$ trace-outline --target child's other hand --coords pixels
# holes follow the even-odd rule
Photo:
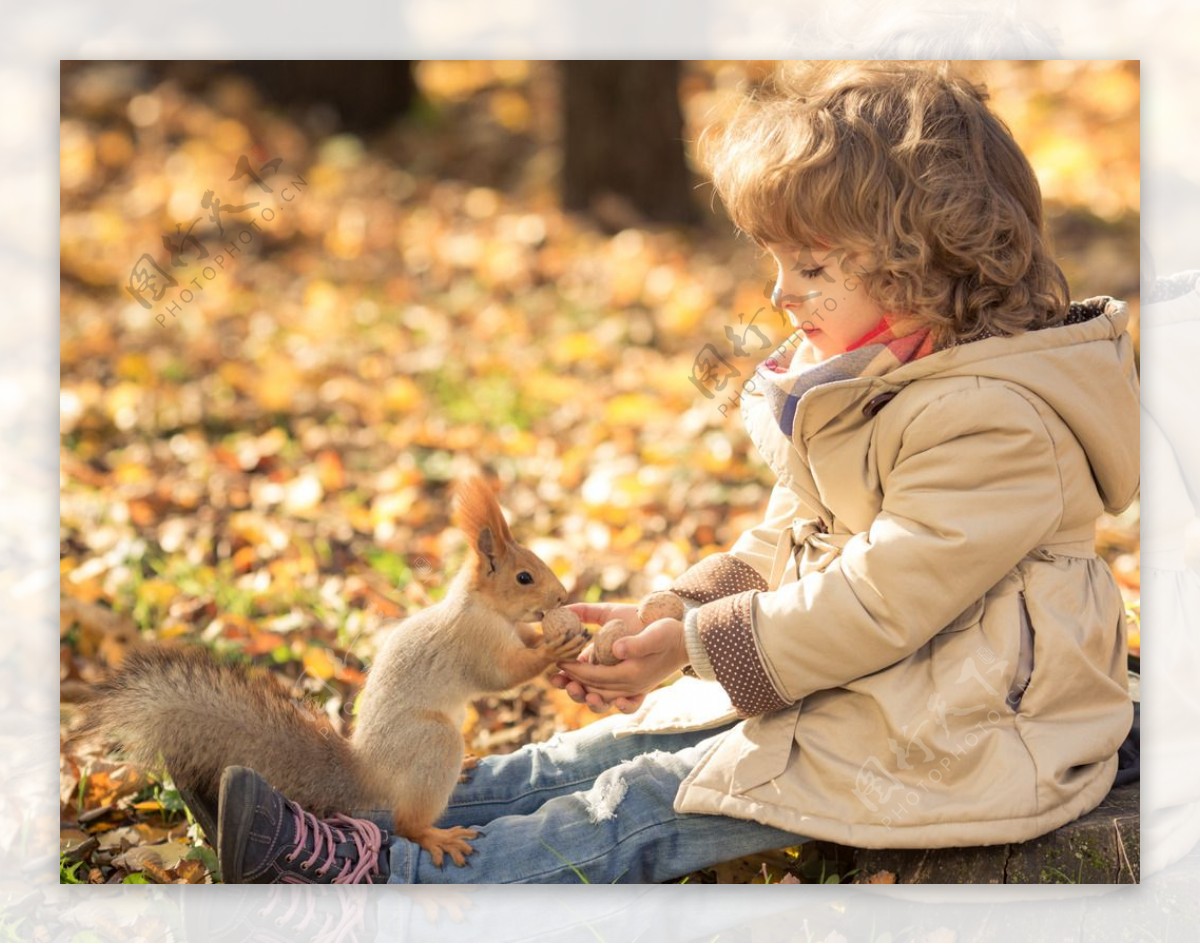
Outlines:
[[[592,665],[584,662],[560,663],[561,673],[551,680],[557,687],[564,688],[574,700],[584,702],[595,710],[602,710],[610,704],[625,712],[635,710],[647,692],[688,662],[682,621],[673,619],[662,619],[648,625],[633,635],[616,640],[612,652],[623,661],[613,666]],[[631,605],[575,605],[571,608],[586,622],[605,622],[611,619],[619,619],[634,627],[640,626],[636,607]]]

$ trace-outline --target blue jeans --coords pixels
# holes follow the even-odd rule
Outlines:
[[[484,757],[455,792],[438,826],[468,826],[480,830],[466,868],[457,867],[447,859],[443,868],[434,867],[427,853],[414,843],[398,837],[390,844],[391,883],[645,883],[665,881],[704,867],[752,853],[802,843],[806,838],[755,822],[718,815],[678,814],[672,806],[680,785],[725,728],[679,734],[646,734],[614,739],[611,729],[621,719],[614,716],[541,743],[527,745],[512,754]]]

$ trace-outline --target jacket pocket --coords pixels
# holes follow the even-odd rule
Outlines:
[[[1030,683],[1034,666],[1034,633],[1024,593],[1018,593],[1019,639],[1016,668],[1006,699],[1006,703],[1013,712],[1018,710],[1024,694]]]

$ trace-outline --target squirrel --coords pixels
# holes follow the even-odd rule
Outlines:
[[[463,827],[435,828],[464,769],[463,723],[469,699],[484,693],[507,690],[580,653],[590,637],[576,622],[564,632],[553,619],[539,631],[523,623],[539,621],[566,601],[567,591],[547,565],[513,538],[494,495],[479,475],[462,482],[455,493],[454,520],[469,539],[469,557],[441,601],[397,623],[368,672],[352,736],[343,738],[324,715],[291,699],[272,678],[217,661],[205,650],[153,645],[130,653],[116,674],[100,684],[76,738],[99,732],[122,746],[133,763],[150,768],[161,757],[183,795],[207,801],[217,796],[222,772],[230,765],[251,767],[297,804],[319,815],[385,808],[393,814],[395,833],[421,845],[440,868],[446,855],[462,867],[476,832]]]

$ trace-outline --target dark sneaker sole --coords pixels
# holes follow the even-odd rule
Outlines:
[[[240,884],[246,882],[243,873],[243,856],[246,845],[245,838],[253,821],[257,805],[253,800],[255,775],[249,769],[240,767],[229,767],[223,773],[218,804],[221,821],[217,836],[218,859],[224,883]],[[242,803],[230,804],[226,799],[233,791],[240,791]],[[248,780],[250,785],[243,785]]]
[[[191,814],[202,830],[208,843],[216,848],[218,836],[218,827],[216,813],[214,806],[192,788],[176,785],[181,798]]]

